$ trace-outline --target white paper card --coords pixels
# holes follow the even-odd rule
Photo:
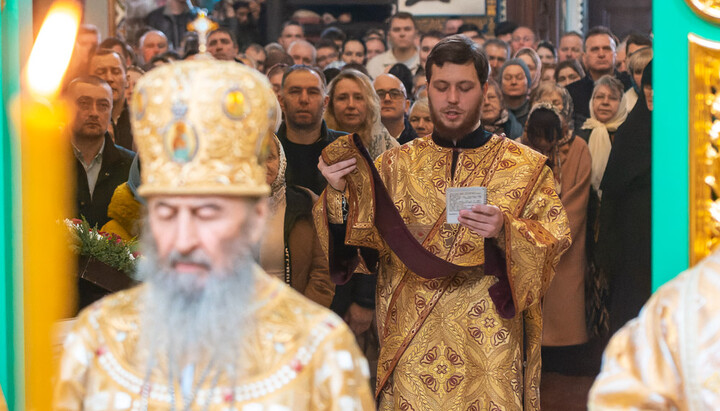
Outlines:
[[[446,215],[448,224],[458,224],[459,211],[463,210],[469,210],[474,206],[480,204],[487,204],[487,187],[452,187],[447,189],[446,194]]]

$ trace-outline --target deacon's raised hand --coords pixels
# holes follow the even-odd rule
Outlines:
[[[344,191],[346,184],[346,180],[345,176],[356,169],[356,158],[351,158],[347,160],[340,161],[332,165],[327,165],[321,155],[319,158],[318,168],[331,187],[338,191]]]
[[[460,210],[458,220],[461,225],[466,227],[485,238],[496,238],[502,230],[504,222],[502,211],[496,205],[474,205],[471,210]]]

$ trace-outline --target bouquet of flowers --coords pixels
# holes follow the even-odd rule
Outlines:
[[[124,241],[116,234],[100,231],[95,227],[90,227],[89,223],[83,218],[82,220],[78,219],[66,219],[64,221],[70,232],[72,237],[71,248],[80,255],[95,259],[117,270],[124,272],[132,277],[135,272],[136,264],[139,254],[136,250],[137,240]]]

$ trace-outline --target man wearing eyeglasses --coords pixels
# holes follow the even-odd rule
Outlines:
[[[410,101],[407,97],[407,92],[402,82],[395,76],[391,74],[381,74],[375,80],[373,84],[375,91],[380,98],[381,116],[381,121],[388,131],[401,145],[417,138],[417,134],[409,123],[407,116],[410,105]]]

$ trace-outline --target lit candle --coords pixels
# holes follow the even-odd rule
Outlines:
[[[22,209],[23,298],[24,354],[24,365],[25,406],[26,410],[52,410],[52,394],[51,377],[56,368],[53,359],[51,331],[53,323],[71,313],[74,296],[74,257],[68,248],[67,229],[62,221],[73,214],[72,207],[73,186],[75,179],[72,170],[70,143],[63,129],[69,117],[67,108],[58,98],[61,82],[70,60],[79,24],[80,10],[76,3],[69,1],[59,1],[52,6],[36,40],[23,74],[23,90],[13,103],[13,111],[21,149]]]

